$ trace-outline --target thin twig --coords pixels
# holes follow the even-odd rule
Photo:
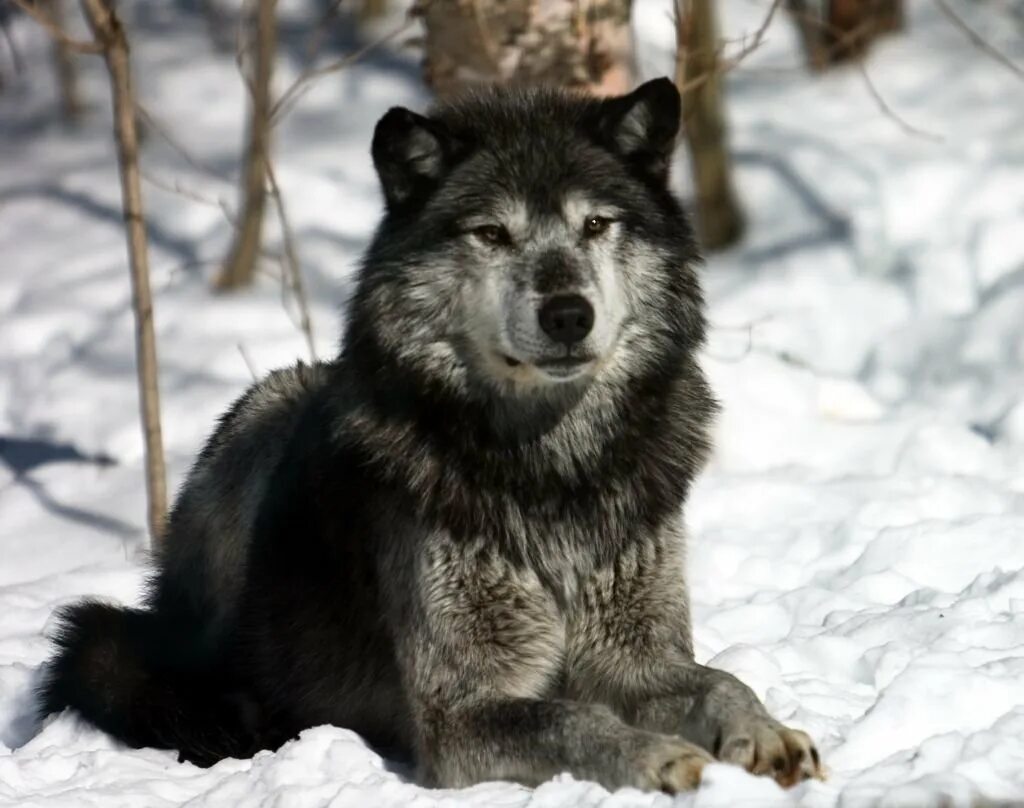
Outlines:
[[[939,134],[922,129],[911,124],[890,106],[873,80],[867,68],[866,60],[868,53],[864,51],[850,60],[859,73],[869,94],[881,113],[892,121],[907,134],[933,142],[944,142],[945,138]],[[837,37],[829,49],[830,54],[846,46],[850,40],[863,34],[864,23],[848,31],[844,31],[813,14],[806,14],[806,21]]]
[[[412,23],[411,19],[406,18],[401,25],[345,57],[341,59],[318,68],[310,68],[304,71],[288,88],[273,106],[270,115],[271,126],[276,125],[294,104],[297,99],[308,87],[309,83],[324,76],[343,70],[360,60],[364,56],[408,30]]]
[[[781,5],[782,0],[773,0],[772,4],[763,20],[751,39],[734,55],[725,60],[717,59],[715,68],[683,82],[678,88],[680,94],[694,91],[701,87],[714,75],[727,73],[738,67],[747,57],[761,46],[767,31],[778,9]],[[683,15],[682,0],[676,0],[676,14]],[[680,15],[677,19],[684,19]]]
[[[104,52],[104,46],[95,40],[89,41],[76,39],[67,34],[45,11],[27,0],[12,0],[13,3],[42,27],[54,38],[70,49],[80,53],[99,54]]]
[[[141,171],[142,180],[163,191],[180,196],[207,207],[216,208],[222,211],[226,219],[233,227],[237,227],[237,221],[228,204],[222,197],[213,198],[182,184],[177,178],[172,182],[167,181],[147,171]]]
[[[271,160],[266,155],[265,163],[270,194],[276,208],[280,225],[282,230],[286,275],[289,279],[292,293],[299,311],[299,325],[306,339],[311,361],[317,362],[312,324],[298,256],[290,224]]]
[[[246,348],[243,343],[237,343],[237,347],[248,370],[254,382],[258,379],[257,373]]]
[[[895,112],[882,95],[869,74],[863,57],[857,57],[853,62],[869,93],[883,114],[896,123],[906,134],[937,143],[941,143],[946,140],[942,135],[921,129],[911,124],[904,118]]]
[[[945,0],[935,0],[936,4],[944,15],[958,28],[963,32],[974,46],[1004,66],[1024,81],[1024,70],[1007,56],[996,48],[975,30],[969,26]]]
[[[156,188],[165,192],[177,195],[201,205],[218,209],[222,214],[225,220],[233,229],[237,230],[239,226],[237,217],[226,200],[219,196],[215,199],[200,192],[186,186],[176,179],[172,183],[143,170],[141,174],[143,180]],[[285,259],[282,253],[261,245],[259,251],[260,257],[275,262],[280,262]]]
[[[864,40],[876,30],[876,20],[870,13],[850,29],[845,29],[829,22],[823,15],[824,11],[811,12],[807,10],[803,3],[796,4],[790,3],[788,9],[790,16],[798,22],[803,36],[811,36],[808,27],[817,29],[817,33],[826,33],[833,37],[832,42],[820,43],[823,49],[817,51],[808,57],[814,70],[822,70],[833,64],[836,58],[845,52],[852,54],[860,48],[861,52],[866,49]]]
[[[143,121],[154,131],[177,153],[191,166],[201,172],[214,177],[226,183],[231,183],[230,179],[225,175],[212,167],[201,162],[196,158],[171,134],[170,130],[166,127],[140,103],[136,101],[136,112]]]
[[[744,47],[740,52],[728,60],[727,65],[735,66],[761,45],[773,19],[783,0],[773,0],[771,7],[757,30],[749,44]]]

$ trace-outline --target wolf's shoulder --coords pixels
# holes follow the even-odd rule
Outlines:
[[[301,361],[293,365],[273,370],[254,382],[239,396],[219,418],[215,430],[201,455],[206,458],[219,453],[228,445],[257,440],[272,434],[279,436],[304,408],[328,387],[335,368],[332,363],[325,362],[305,363]]]

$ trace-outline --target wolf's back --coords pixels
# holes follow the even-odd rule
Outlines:
[[[251,756],[258,748],[258,715],[253,703],[240,688],[218,672],[205,650],[197,646],[196,632],[152,612],[116,607],[91,600],[66,607],[60,614],[56,640],[57,653],[48,664],[39,693],[40,710],[43,716],[70,708],[91,724],[133,747],[147,746],[179,750],[181,758],[207,766],[222,758]]]

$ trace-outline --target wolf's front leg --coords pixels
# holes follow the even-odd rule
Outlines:
[[[485,780],[508,779],[534,785],[562,772],[601,783],[611,789],[628,786],[673,792],[696,787],[704,765],[713,759],[705,750],[678,737],[629,726],[606,706],[556,699],[564,658],[564,631],[557,605],[532,572],[511,566],[482,546],[468,548],[440,540],[430,543],[407,590],[404,620],[394,625],[404,683],[416,733],[415,742],[420,779],[428,784],[449,787],[465,786]]]
[[[769,775],[785,786],[821,773],[817,750],[804,732],[787,728],[771,717],[751,689],[730,674],[695,663],[693,656],[687,593],[683,573],[682,535],[677,525],[645,541],[639,539],[606,568],[599,571],[583,589],[579,606],[569,624],[568,651],[569,693],[582,700],[610,704],[630,724],[651,731],[676,734],[698,744],[722,761],[738,764],[754,773]]]
[[[712,752],[718,759],[739,765],[756,774],[771,776],[785,787],[805,779],[822,776],[818,751],[808,735],[802,731],[786,727],[771,717],[751,689],[729,673],[691,662],[680,666],[673,675],[675,681],[666,694],[637,699],[626,717],[636,725],[663,732],[676,732]]]
[[[421,700],[417,717],[421,780],[426,784],[447,787],[461,787],[488,780],[512,780],[533,786],[567,771],[577,778],[595,781],[612,790],[626,786],[673,793],[698,787],[704,766],[714,760],[705,750],[678,737],[637,729],[624,723],[607,707],[570,701],[513,698],[492,696],[457,705],[427,699]]]

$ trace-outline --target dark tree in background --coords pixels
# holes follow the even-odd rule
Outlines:
[[[798,28],[808,66],[815,70],[821,70],[862,56],[879,36],[903,30],[905,23],[903,0],[825,0],[819,3],[812,0],[787,0],[787,7]]]

